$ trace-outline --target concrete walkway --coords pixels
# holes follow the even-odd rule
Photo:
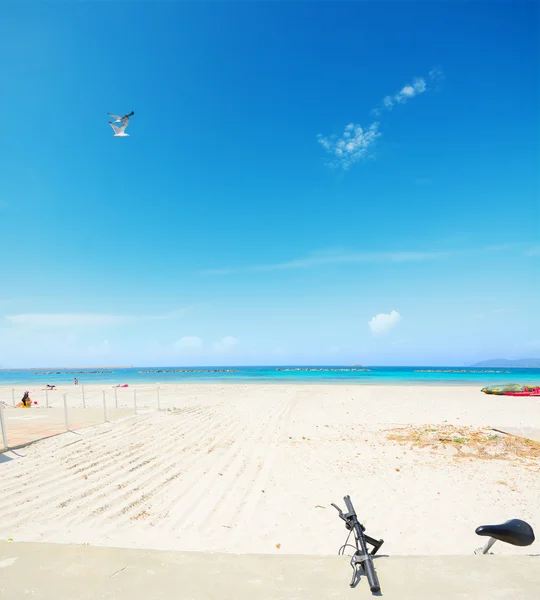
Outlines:
[[[530,427],[516,427],[502,426],[492,427],[492,429],[495,431],[531,440],[536,442],[540,442],[540,428]]]
[[[2,440],[3,436],[0,432],[0,451],[6,448],[19,448],[33,442],[65,432],[66,428],[65,412],[63,408],[33,408],[28,409],[8,407],[2,409],[7,440]],[[68,408],[68,428],[73,431],[105,422],[106,415],[107,421],[113,421],[123,417],[133,415],[135,411],[128,409],[114,409],[108,408],[105,415],[104,408]]]
[[[153,551],[99,547],[0,542],[0,597],[11,600],[35,597],[45,600],[248,600],[319,600],[373,597],[364,578],[355,589],[349,588],[351,570],[346,557],[209,554]],[[381,557],[376,560],[376,568],[381,584],[382,596],[390,600],[503,600],[532,600],[539,597],[540,583],[540,557],[531,556],[471,556],[431,557]]]

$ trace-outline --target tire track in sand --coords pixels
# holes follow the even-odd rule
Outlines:
[[[16,526],[28,521],[30,514],[32,522],[36,523],[42,515],[46,523],[50,521],[52,509],[51,503],[62,501],[70,503],[70,499],[79,492],[81,497],[86,499],[90,495],[85,478],[85,469],[80,467],[80,463],[71,464],[71,469],[78,467],[76,474],[70,474],[63,471],[51,481],[45,483],[49,493],[43,496],[43,486],[38,484],[38,494],[34,484],[29,485],[21,480],[21,497],[17,500],[15,508],[11,507],[3,510],[3,523],[8,523],[10,518],[14,519],[9,525]],[[115,441],[119,446],[113,455],[123,457],[119,463],[113,456],[111,460],[107,450],[100,446],[90,462],[86,462],[87,468],[96,466],[93,472],[99,472],[101,479],[98,488],[102,487],[108,478],[114,478],[123,466],[128,466],[136,462],[144,462],[144,457],[148,451],[148,444],[161,435],[159,424],[160,418],[154,427],[148,422],[153,419],[145,417],[144,426],[156,432],[146,443],[133,444],[133,428],[127,423],[119,433]],[[186,431],[193,428],[191,422],[194,418],[182,428],[180,435]],[[75,503],[73,509],[80,510],[85,508]],[[136,471],[132,477],[138,477]],[[63,519],[61,513],[57,517]],[[27,495],[22,495],[23,490]],[[4,507],[0,505],[0,511]],[[130,444],[127,451],[126,446]]]
[[[257,447],[265,437],[269,436],[267,423],[275,414],[279,415],[286,409],[290,399],[287,395],[285,398],[278,398],[277,401],[266,404],[264,413],[258,407],[252,416],[249,427],[218,463],[214,464],[203,480],[196,482],[183,495],[188,496],[187,503],[178,497],[176,507],[171,510],[169,527],[174,531],[186,532],[195,528],[200,528],[203,523],[206,530],[221,526],[222,522],[216,521],[216,510],[222,504],[226,506],[230,504],[229,496],[238,485],[238,481],[245,477],[246,469],[250,472],[253,461],[253,447]]]
[[[283,401],[276,405],[267,424],[263,438],[251,448],[247,449],[251,454],[250,468],[244,475],[243,479],[237,481],[233,494],[226,502],[216,505],[212,514],[213,525],[208,518],[200,529],[201,534],[206,534],[211,527],[226,526],[233,528],[233,538],[239,524],[244,528],[249,526],[261,502],[266,499],[267,485],[279,448],[280,434],[286,428],[297,394],[295,390],[288,390]]]

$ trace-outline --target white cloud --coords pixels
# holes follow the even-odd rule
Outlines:
[[[402,318],[399,312],[393,310],[388,314],[380,313],[373,317],[368,323],[369,326],[372,332],[376,334],[385,333],[397,325]]]
[[[318,141],[327,151],[334,156],[334,160],[328,165],[335,167],[341,167],[346,170],[351,165],[367,155],[369,149],[382,134],[378,130],[379,124],[375,121],[365,130],[359,125],[351,123],[346,126],[344,132],[341,136],[333,135],[325,137],[320,134],[317,137]]]
[[[213,347],[216,352],[223,353],[227,353],[235,349],[239,344],[240,340],[232,336],[226,336],[221,339],[213,344]]]
[[[536,246],[538,247],[533,247],[526,250],[525,253],[526,256],[540,256],[540,246]]]
[[[147,320],[159,320],[176,318],[184,314],[188,309],[180,309],[175,311],[161,315],[147,316],[116,315],[93,313],[28,313],[13,315],[6,315],[4,319],[16,325],[31,326],[58,327],[95,326],[117,325]]]
[[[244,266],[231,268],[213,269],[202,271],[207,275],[225,275],[233,273],[247,271],[256,272],[295,269],[308,268],[331,264],[350,263],[370,263],[385,262],[389,263],[410,262],[417,262],[442,259],[451,256],[454,252],[417,252],[413,251],[391,252],[354,252],[334,251],[330,250],[318,252],[304,258],[278,263],[262,265]]]
[[[346,170],[354,163],[367,156],[369,150],[382,135],[379,129],[379,122],[374,122],[365,130],[360,125],[349,123],[340,137],[335,134],[328,137],[318,134],[317,140],[334,158],[327,166],[340,167]],[[438,67],[430,71],[427,78],[419,77],[413,79],[411,83],[404,85],[399,91],[392,95],[388,95],[384,97],[380,106],[370,112],[378,118],[384,110],[391,110],[395,104],[403,104],[412,98],[424,93],[428,90],[427,80],[435,82],[442,80],[442,72]]]
[[[174,345],[177,349],[188,350],[197,350],[202,348],[203,344],[202,340],[198,337],[194,336],[184,336],[174,343]]]
[[[431,83],[437,83],[441,81],[443,77],[442,69],[436,67],[430,71],[427,78],[421,77],[417,77],[412,80],[412,82],[405,85],[397,92],[392,95],[388,95],[384,97],[379,107],[375,108],[372,112],[379,116],[384,109],[390,110],[397,104],[404,104],[409,100],[429,90],[428,81]]]
[[[441,68],[439,67],[434,67],[434,68],[430,70],[428,76],[430,81],[433,83],[437,84],[441,82],[444,78],[444,74]]]

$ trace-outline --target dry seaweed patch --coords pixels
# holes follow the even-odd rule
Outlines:
[[[390,429],[385,431],[386,435],[389,440],[405,444],[411,444],[411,448],[416,447],[430,449],[436,451],[437,449],[446,450],[450,447],[454,449],[454,459],[473,458],[488,460],[507,460],[528,459],[537,462],[540,458],[540,443],[528,439],[496,432],[490,429],[477,429],[468,427],[444,426],[434,426],[407,426]]]

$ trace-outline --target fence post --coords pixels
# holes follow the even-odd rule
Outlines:
[[[0,403],[0,426],[2,435],[3,443],[5,448],[8,449],[8,442],[5,424],[3,412],[3,408],[1,400]]]
[[[82,390],[82,396],[83,404],[83,408],[86,408],[85,395],[84,385],[81,386]]]
[[[114,389],[115,399],[115,408],[118,409],[118,403],[117,392],[117,388],[115,385]]]
[[[69,431],[68,411],[67,402],[67,393],[63,394],[64,407],[65,421],[66,431]]]
[[[46,408],[49,408],[49,404],[48,389],[44,390],[46,391]]]
[[[157,407],[159,411],[160,409],[160,389],[158,385],[157,390]]]
[[[16,389],[12,388],[12,403],[14,407],[16,406],[15,397],[15,390]]]
[[[102,391],[103,399],[103,405],[104,417],[104,421],[107,422],[107,416],[106,399],[106,395],[104,390]]]
[[[137,392],[135,388],[134,390],[134,410],[135,416],[137,413]]]

